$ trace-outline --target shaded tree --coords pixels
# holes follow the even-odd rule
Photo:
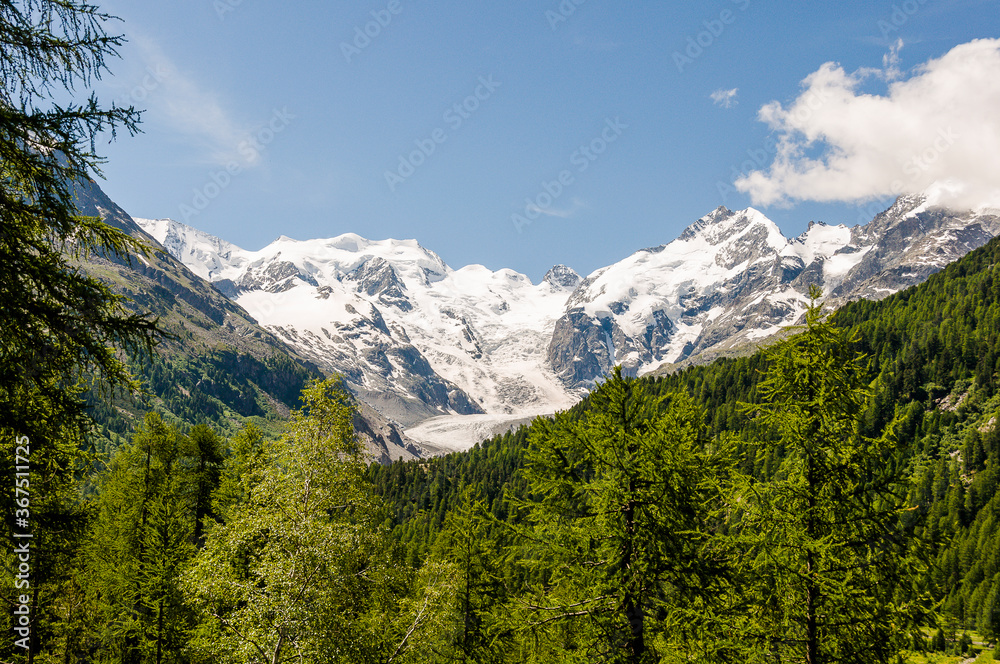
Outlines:
[[[15,441],[24,436],[31,442],[31,494],[48,497],[36,503],[31,514],[37,523],[60,533],[79,531],[79,514],[68,508],[74,477],[84,462],[81,450],[90,422],[82,396],[96,380],[109,389],[133,390],[136,386],[120,351],[148,353],[159,330],[154,322],[135,312],[104,283],[80,270],[77,259],[96,253],[125,261],[130,254],[143,251],[141,243],[95,218],[80,217],[75,204],[74,187],[99,174],[98,137],[137,129],[138,115],[132,108],[102,108],[93,94],[80,103],[78,93],[107,71],[107,60],[116,56],[123,39],[105,30],[112,18],[84,0],[13,0],[0,3],[0,319],[0,490],[0,501],[4,514],[13,515],[14,457]],[[53,554],[45,563],[52,580],[65,572],[66,555],[55,555],[54,541],[38,541]],[[33,624],[37,631],[45,628],[37,621],[38,601],[33,601]],[[29,662],[39,650],[36,638],[26,655]],[[3,519],[5,535],[10,535],[11,521]],[[3,583],[7,602],[12,583]]]
[[[86,551],[88,588],[92,591],[94,616],[91,624],[101,655],[118,661],[135,663],[177,661],[192,624],[190,612],[184,604],[179,585],[181,570],[195,552],[191,541],[195,523],[191,465],[183,455],[190,443],[155,414],[149,414],[129,444],[118,451],[100,485],[100,492],[95,505],[95,517]]]
[[[453,581],[453,621],[443,640],[436,646],[437,656],[446,661],[486,663],[507,661],[513,649],[513,633],[508,616],[511,585],[509,575],[512,564],[510,557],[511,532],[490,514],[486,502],[474,487],[466,487],[462,492],[459,504],[449,511],[441,531],[434,544],[430,560],[443,560],[450,563],[455,573]]]

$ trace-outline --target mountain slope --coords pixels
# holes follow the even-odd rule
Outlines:
[[[813,223],[797,238],[787,239],[773,222],[757,210],[732,211],[721,207],[690,225],[674,242],[640,251],[583,279],[569,268],[557,265],[538,285],[512,270],[493,271],[474,265],[455,270],[413,240],[369,241],[355,234],[301,242],[283,236],[259,251],[247,251],[171,220],[142,220],[138,222],[174,253],[254,316],[274,334],[324,370],[342,372],[358,395],[422,440],[463,448],[474,442],[471,436],[500,431],[509,424],[567,407],[617,363],[636,374],[750,348],[801,319],[811,284],[820,286],[833,305],[861,298],[879,298],[916,283],[1000,232],[1000,216],[994,211],[956,212],[930,206],[922,196],[904,197],[870,223],[852,228]]]
[[[907,509],[901,512],[901,526],[921,541],[932,561],[924,567],[922,589],[941,601],[942,623],[977,631],[993,641],[1000,633],[1000,374],[1000,239],[995,239],[917,285],[877,301],[859,299],[834,311],[831,320],[857,337],[856,349],[871,360],[871,397],[861,417],[865,435],[878,436],[894,418],[893,434],[900,441],[897,453],[886,462],[905,465],[910,482]],[[368,474],[393,515],[394,532],[412,560],[419,563],[434,544],[449,513],[465,508],[463,490],[474,485],[490,514],[512,523],[524,515],[517,502],[527,498],[527,483],[521,471],[533,426],[478,443],[472,450],[416,463],[371,468]],[[770,362],[763,352],[742,357],[721,360],[661,376],[642,376],[648,389],[663,396],[682,390],[702,407],[709,429],[715,433],[732,432],[745,441],[768,436],[741,405],[761,399],[760,385]],[[742,468],[764,479],[780,469],[779,455],[757,455],[751,451]],[[589,398],[572,408],[569,416],[583,418],[592,406]]]
[[[137,310],[152,312],[173,338],[164,339],[149,365],[137,367],[151,396],[139,403],[120,399],[111,404],[95,397],[91,401],[96,420],[111,443],[130,432],[144,411],[154,407],[170,421],[188,425],[207,422],[228,435],[248,420],[276,433],[292,408],[298,407],[298,396],[306,380],[322,376],[321,372],[271,333],[261,328],[239,305],[231,301],[173,257],[91,182],[77,187],[77,206],[82,214],[102,217],[106,222],[155,247],[149,257],[136,257],[130,262],[93,255],[81,267],[111,284],[116,291],[129,297]],[[355,424],[371,456],[383,462],[416,456],[421,452],[390,423],[369,408],[363,408]]]
[[[331,239],[300,242],[282,236],[258,252],[240,251],[174,222],[138,220],[144,226],[200,271],[280,338],[325,370],[341,372],[360,397],[407,426],[437,416],[492,414],[511,419],[530,417],[570,405],[579,397],[545,367],[544,355],[554,321],[579,277],[565,266],[556,266],[538,286],[512,270],[491,271],[475,264],[455,271],[433,253],[412,240],[370,241],[350,233]]]
[[[807,303],[809,285],[820,285],[832,306],[863,298],[879,299],[920,281],[1000,233],[1000,215],[996,211],[958,212],[928,206],[924,197],[903,197],[868,224],[851,228],[814,223],[799,237],[787,240],[773,222],[754,209],[733,212],[721,207],[687,228],[675,242],[638,253],[589,276],[570,298],[565,315],[558,321],[547,358],[557,373],[572,385],[584,384],[605,374],[616,363],[638,373],[702,356],[703,361],[741,346],[749,347],[799,320]]]

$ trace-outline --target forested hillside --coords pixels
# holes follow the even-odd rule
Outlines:
[[[21,664],[276,664],[802,662],[809,664],[945,664],[992,661],[1000,630],[998,311],[1000,238],[967,256],[921,285],[886,299],[823,312],[820,288],[811,285],[803,326],[752,356],[640,379],[602,363],[602,378],[579,405],[449,457],[380,466],[371,462],[413,456],[400,432],[354,397],[339,376],[324,378],[238,307],[175,260],[150,250],[147,236],[93,184],[103,160],[94,150],[109,134],[138,132],[139,110],[114,104],[105,108],[90,90],[127,41],[109,28],[117,20],[84,0],[24,0],[0,3],[0,361],[0,507],[5,545],[0,551],[0,661]],[[881,251],[891,257],[919,242],[904,227]],[[841,243],[832,256],[869,260]],[[942,243],[917,247],[941,259]],[[921,227],[927,217],[903,214],[902,220]],[[917,268],[929,271],[941,263],[921,259]],[[731,253],[736,266],[753,254]]]
[[[878,302],[858,301],[838,310],[830,320],[848,330],[856,350],[864,355],[872,394],[860,416],[865,435],[876,435],[892,422],[900,446],[897,460],[910,480],[904,521],[931,553],[924,580],[941,604],[941,615],[950,630],[974,629],[993,638],[1000,632],[1000,538],[997,487],[1000,452],[997,339],[1000,328],[1000,243],[994,241],[946,268],[925,283]],[[421,462],[369,468],[369,475],[391,510],[389,523],[412,563],[418,563],[431,552],[450,514],[458,509],[469,489],[479,495],[498,522],[516,521],[519,513],[512,507],[529,496],[523,469],[532,427],[482,442],[471,451]],[[760,384],[770,365],[766,353],[724,360],[671,375],[640,379],[653,394],[666,395],[681,389],[704,407],[706,427],[714,434],[731,433],[744,443],[766,435],[741,404],[761,402]],[[741,444],[740,464],[753,475],[766,480],[779,472],[783,451],[780,446],[763,455],[749,455]],[[586,417],[588,401],[570,411],[575,418]]]
[[[99,425],[97,449],[111,449],[121,444],[140,424],[146,411],[154,408],[170,423],[187,427],[206,422],[225,434],[234,435],[247,420],[273,433],[298,402],[298,394],[308,380],[321,376],[317,368],[291,353],[287,347],[257,325],[249,315],[164,252],[155,249],[143,257],[126,258],[107,254],[90,255],[80,260],[81,267],[116,293],[126,297],[129,309],[156,317],[157,323],[165,333],[154,355],[133,358],[131,369],[139,378],[144,392],[137,400],[120,394],[112,401],[97,393],[88,399],[91,416]],[[138,241],[153,245],[153,240],[92,181],[74,187],[75,204],[82,213],[92,215]]]
[[[286,433],[274,440],[249,424],[233,435],[204,424],[188,428],[150,413],[97,470],[77,465],[76,491],[68,484],[34,507],[36,569],[31,595],[6,597],[29,617],[30,638],[18,646],[19,613],[12,613],[0,653],[11,661],[52,659],[74,662],[555,662],[766,661],[805,658],[815,662],[923,662],[927,651],[985,652],[998,635],[997,431],[996,342],[998,241],[972,253],[923,285],[877,303],[861,302],[826,316],[814,307],[803,330],[754,355],[662,376],[631,379],[616,371],[575,408],[473,447],[470,452],[385,466],[365,464],[354,431],[354,402],[335,379],[310,385]],[[146,380],[166,380],[153,359]]]
[[[335,379],[309,385],[286,433],[272,440],[251,424],[232,435],[204,424],[187,428],[150,413],[96,471],[75,454],[76,477],[62,476],[60,490],[33,504],[35,575],[29,595],[4,595],[12,607],[0,655],[12,661],[126,662],[620,662],[703,661],[924,662],[926,651],[980,652],[998,636],[996,495],[998,452],[996,370],[997,264],[1000,242],[994,242],[909,291],[876,303],[857,303],[826,317],[811,308],[804,330],[755,355],[663,376],[631,379],[616,371],[575,408],[447,457],[382,466],[365,464],[354,431],[354,402]],[[22,614],[31,628],[27,641],[18,641]],[[15,569],[16,552],[6,554],[7,569]],[[153,364],[148,380],[164,380]]]

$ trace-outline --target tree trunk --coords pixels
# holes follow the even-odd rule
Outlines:
[[[817,588],[812,578],[813,570],[813,556],[811,551],[807,556],[806,572],[808,577],[806,593],[807,615],[807,647],[806,660],[807,664],[819,664],[818,644],[817,595]]]
[[[623,548],[621,567],[623,574],[628,580],[625,585],[623,600],[623,610],[629,625],[629,633],[626,643],[630,661],[637,664],[642,661],[645,652],[644,633],[644,612],[641,599],[636,591],[631,575],[633,552],[632,540],[634,533],[634,502],[630,499],[623,509],[627,538]],[[634,490],[634,486],[630,486],[630,495]]]
[[[38,585],[33,583],[29,627],[30,631],[29,634],[27,660],[27,664],[33,664],[36,647],[37,638],[36,634],[37,630],[38,598]]]
[[[206,467],[204,452],[200,451],[198,478],[196,488],[197,494],[196,499],[195,520],[193,537],[195,544],[199,549],[204,546],[203,521],[207,514],[207,503],[205,481]]]
[[[635,597],[632,592],[626,591],[623,603],[625,613],[629,623],[630,633],[628,641],[629,660],[637,664],[642,661],[645,652],[644,633],[644,612],[640,598]]]
[[[163,614],[163,600],[162,596],[158,603],[157,632],[156,664],[161,664],[162,658],[163,624],[164,619]]]
[[[815,581],[814,553],[810,548],[806,555],[806,616],[807,628],[806,643],[807,647],[806,658],[807,664],[819,664],[818,622],[817,617],[819,597],[819,590]],[[818,536],[816,524],[816,493],[819,489],[815,469],[815,463],[811,451],[807,451],[806,465],[808,498],[807,502],[808,510],[806,522],[807,539],[809,543],[815,542]]]
[[[471,594],[472,590],[471,571],[472,562],[471,541],[471,537],[467,542],[465,561],[465,585],[463,603],[463,639],[462,643],[463,659],[470,654],[471,646],[470,626],[471,620]]]
[[[283,632],[279,632],[279,637],[272,656],[271,664],[278,664],[281,660],[281,653],[285,637]]]

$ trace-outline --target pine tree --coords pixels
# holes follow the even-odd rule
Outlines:
[[[198,424],[188,432],[189,448],[188,452],[193,458],[192,463],[193,485],[191,489],[194,495],[194,515],[195,519],[193,535],[194,543],[199,546],[203,545],[204,520],[213,516],[212,503],[212,494],[219,486],[223,461],[222,442],[214,430],[204,424]]]
[[[190,489],[193,480],[182,455],[189,443],[156,414],[148,414],[130,444],[117,452],[101,485],[95,508],[96,515],[86,553],[88,563],[87,582],[92,593],[95,612],[93,623],[102,654],[126,662],[161,662],[167,659],[175,660],[191,627],[190,615],[179,589],[180,572],[195,552],[191,542],[194,526],[194,498]]]
[[[224,460],[220,471],[219,484],[211,497],[211,509],[221,522],[228,521],[231,517],[230,511],[239,509],[262,479],[267,463],[267,451],[263,432],[253,424],[247,424],[229,443],[229,454]]]
[[[507,652],[512,649],[511,630],[506,626],[509,594],[504,575],[508,562],[509,537],[507,530],[495,531],[494,528],[503,527],[490,514],[485,502],[474,488],[466,486],[461,495],[459,504],[449,512],[442,530],[435,541],[431,559],[448,561],[455,571],[454,588],[455,605],[454,610],[455,623],[446,641],[437,648],[447,654],[443,658],[459,662],[475,662],[481,664],[507,661]]]
[[[154,322],[135,312],[103,282],[81,271],[77,259],[96,253],[121,260],[145,249],[138,241],[98,220],[79,216],[75,202],[75,186],[99,175],[100,158],[94,148],[101,135],[113,137],[116,130],[137,131],[138,114],[134,109],[102,108],[93,94],[81,103],[77,92],[101,76],[123,39],[105,31],[111,17],[83,0],[13,0],[0,3],[0,320],[0,507],[5,514],[13,514],[16,441],[27,439],[31,447],[31,495],[45,498],[33,504],[32,516],[38,525],[54,526],[50,532],[68,533],[81,531],[81,515],[71,507],[75,475],[86,462],[80,450],[91,423],[82,396],[95,381],[109,388],[130,390],[136,387],[122,353],[147,353],[160,332]],[[47,574],[38,578],[40,584],[66,577],[69,557],[57,552],[67,544],[45,535],[38,539]],[[51,645],[52,635],[35,614],[33,642],[28,652],[8,650],[9,628],[0,639],[0,659],[25,656],[30,662],[41,648],[40,635]],[[57,584],[42,590],[33,612],[66,613],[55,605],[46,608],[47,597],[57,601]],[[4,582],[4,601],[11,606],[13,583]],[[4,520],[4,539],[10,538],[10,520]],[[67,103],[53,101],[57,97],[70,99]]]
[[[80,217],[75,207],[74,187],[99,173],[100,158],[93,151],[98,136],[122,128],[134,133],[139,114],[133,109],[102,109],[93,95],[83,104],[56,105],[53,95],[88,86],[106,71],[106,58],[113,57],[124,38],[107,34],[104,26],[113,18],[88,3],[75,0],[20,0],[0,4],[0,279],[0,368],[0,431],[15,431],[32,438],[40,450],[45,442],[34,405],[42,403],[51,417],[74,423],[85,421],[77,383],[80,376],[101,378],[112,386],[132,388],[132,377],[116,349],[147,350],[158,331],[154,323],[128,309],[124,300],[98,279],[82,272],[73,259],[95,253],[123,259],[145,250],[142,244],[122,231],[93,218]]]

